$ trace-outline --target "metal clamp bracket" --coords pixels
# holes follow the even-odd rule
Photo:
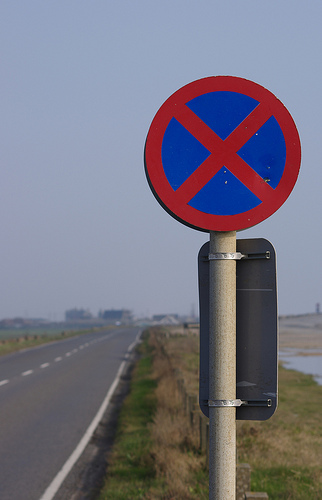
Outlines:
[[[209,254],[208,256],[208,260],[240,260],[243,258],[243,254],[239,253],[241,252],[238,252],[234,253],[219,253]]]
[[[267,252],[260,253],[256,253],[242,254],[241,252],[229,253],[223,253],[219,252],[212,254],[208,254],[208,257],[206,258],[208,261],[213,260],[230,260],[263,259],[270,259],[270,251],[265,251]]]
[[[208,400],[207,402],[207,406],[210,407],[233,407],[248,406],[252,406],[271,407],[272,405],[272,400],[270,399],[256,400],[249,400],[247,401],[239,399],[234,399],[230,400]]]

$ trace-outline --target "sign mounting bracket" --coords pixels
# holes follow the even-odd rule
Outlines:
[[[209,261],[214,260],[228,260],[261,259],[270,259],[270,251],[265,251],[267,252],[258,253],[254,253],[242,254],[241,252],[229,253],[220,253],[208,254],[208,256],[205,260]]]
[[[272,405],[272,400],[270,399],[266,399],[246,400],[236,399],[230,400],[226,400],[220,399],[222,400],[208,400],[206,403],[208,407],[233,407],[248,406],[252,406],[271,407]]]

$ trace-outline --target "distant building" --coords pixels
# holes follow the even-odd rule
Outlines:
[[[68,310],[65,313],[65,320],[68,321],[88,320],[92,319],[92,315],[88,309],[79,309],[76,308]]]
[[[162,314],[160,315],[153,315],[152,319],[154,324],[163,325],[176,325],[180,324],[179,314]]]
[[[106,310],[102,311],[99,313],[99,317],[105,321],[113,323],[129,323],[134,320],[133,319],[133,315],[131,311],[126,309],[114,310],[116,309],[112,309],[110,310]]]

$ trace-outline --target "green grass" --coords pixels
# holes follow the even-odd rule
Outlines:
[[[154,393],[157,383],[152,377],[152,353],[146,341],[140,347],[142,357],[135,367],[132,380],[130,393],[126,399],[122,408],[118,424],[118,429],[105,485],[100,494],[99,500],[133,500],[147,498],[147,492],[160,487],[160,481],[155,477],[154,463],[151,448],[152,444],[149,427],[152,421],[156,405],[156,399]]]
[[[252,491],[266,491],[270,499],[283,500],[318,500],[322,498],[322,491],[317,485],[317,475],[321,474],[321,470],[303,467],[296,467],[290,468],[281,466],[279,467],[272,467],[265,469],[255,469],[252,473]]]
[[[322,500],[322,421],[321,417],[322,399],[322,387],[318,385],[311,376],[280,367],[279,372],[279,403],[276,413],[268,421],[260,422],[238,421],[238,452],[240,462],[249,462],[252,469],[252,491],[266,491],[270,499],[297,500]]]

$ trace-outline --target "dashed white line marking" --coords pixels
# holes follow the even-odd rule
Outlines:
[[[117,386],[125,366],[126,362],[124,360],[120,366],[114,380],[107,393],[103,402],[96,415],[77,446],[53,480],[39,500],[52,500],[66,477],[69,473],[87,445],[90,440],[104,413],[109,404],[115,390]],[[139,332],[134,342],[127,348],[129,353],[139,341],[141,332]]]
[[[69,357],[81,350],[99,342],[106,340],[106,337],[102,337],[100,338],[94,339],[79,346],[71,351],[65,353],[65,357]],[[21,376],[25,377],[31,375],[35,371],[32,369],[25,371],[21,373]],[[44,369],[50,366],[50,362],[47,362],[40,365],[40,369]],[[7,379],[3,379],[5,380],[0,381],[0,387],[5,385],[9,383],[11,381]],[[59,356],[54,359],[54,362],[59,362],[63,360],[63,356]],[[126,358],[129,356],[127,355],[124,357]],[[107,337],[110,338],[110,335]],[[133,346],[135,343],[134,341]]]

